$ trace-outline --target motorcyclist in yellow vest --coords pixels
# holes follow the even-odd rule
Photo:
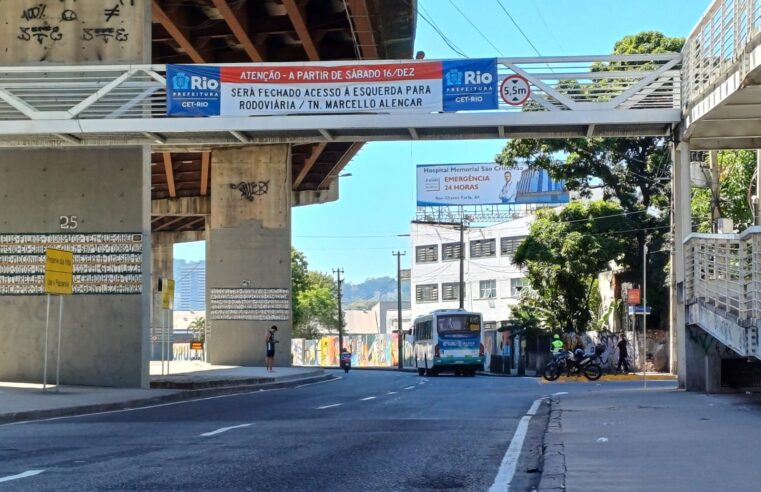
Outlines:
[[[553,338],[552,347],[552,351],[553,353],[558,354],[564,351],[564,344],[560,337],[560,336],[561,335],[555,334]]]

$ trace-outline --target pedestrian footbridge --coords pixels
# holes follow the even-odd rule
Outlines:
[[[289,162],[288,152],[275,156],[268,149],[241,153],[236,147],[264,144],[311,144],[313,151],[293,176],[283,175],[283,192],[269,197],[287,205],[287,197],[303,180],[326,146],[339,142],[508,138],[575,138],[653,136],[674,138],[674,259],[672,281],[673,328],[678,345],[679,375],[685,377],[686,324],[698,326],[741,356],[759,357],[758,327],[761,311],[761,229],[756,227],[737,235],[693,234],[690,213],[690,156],[692,150],[761,149],[761,0],[715,0],[688,38],[683,53],[515,58],[497,58],[497,83],[511,77],[522,77],[531,94],[527,101],[514,105],[501,101],[497,109],[482,111],[434,112],[381,112],[204,117],[167,116],[167,65],[149,64],[4,66],[0,71],[0,148],[86,148],[133,149],[138,146],[163,154],[170,197],[177,198],[172,175],[172,152],[204,152],[199,198],[206,198],[209,181],[209,150],[225,150],[218,155],[226,170],[210,181],[219,195],[237,187],[238,180],[251,180],[249,162],[276,163]],[[289,205],[279,217],[255,216],[289,239]],[[227,254],[237,254],[239,241],[222,227],[216,244],[231,244]],[[321,67],[354,64],[366,66],[394,61],[367,60],[358,62],[334,61],[312,62]],[[323,192],[337,173],[331,171],[316,189]],[[233,213],[217,217],[222,225],[234,219]],[[277,277],[284,286],[289,284],[284,270]],[[398,64],[425,63],[430,61],[399,60]],[[286,172],[272,163],[272,173]],[[278,64],[250,64],[276,68]]]

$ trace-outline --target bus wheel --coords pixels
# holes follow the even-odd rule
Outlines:
[[[430,377],[434,377],[438,375],[438,374],[435,370],[431,368],[432,369],[426,369],[426,371],[425,375]]]
[[[467,376],[471,377],[475,377],[476,373],[476,370],[470,370],[467,372]]]
[[[454,375],[458,377],[462,375],[462,371],[458,369],[457,368],[454,372]]]

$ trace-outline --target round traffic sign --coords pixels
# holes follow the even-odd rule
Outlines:
[[[503,100],[509,105],[518,106],[522,105],[527,101],[530,96],[531,89],[528,80],[522,76],[517,74],[514,74],[504,79],[501,84],[500,89],[500,93]]]

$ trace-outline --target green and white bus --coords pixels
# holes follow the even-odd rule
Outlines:
[[[471,312],[461,309],[446,309],[434,311],[427,315],[421,316],[415,319],[413,330],[413,345],[416,367],[419,375],[436,375],[442,372],[452,372],[456,375],[463,375],[474,376],[478,370],[483,370],[485,360],[482,339],[483,334],[482,315],[476,312]]]

